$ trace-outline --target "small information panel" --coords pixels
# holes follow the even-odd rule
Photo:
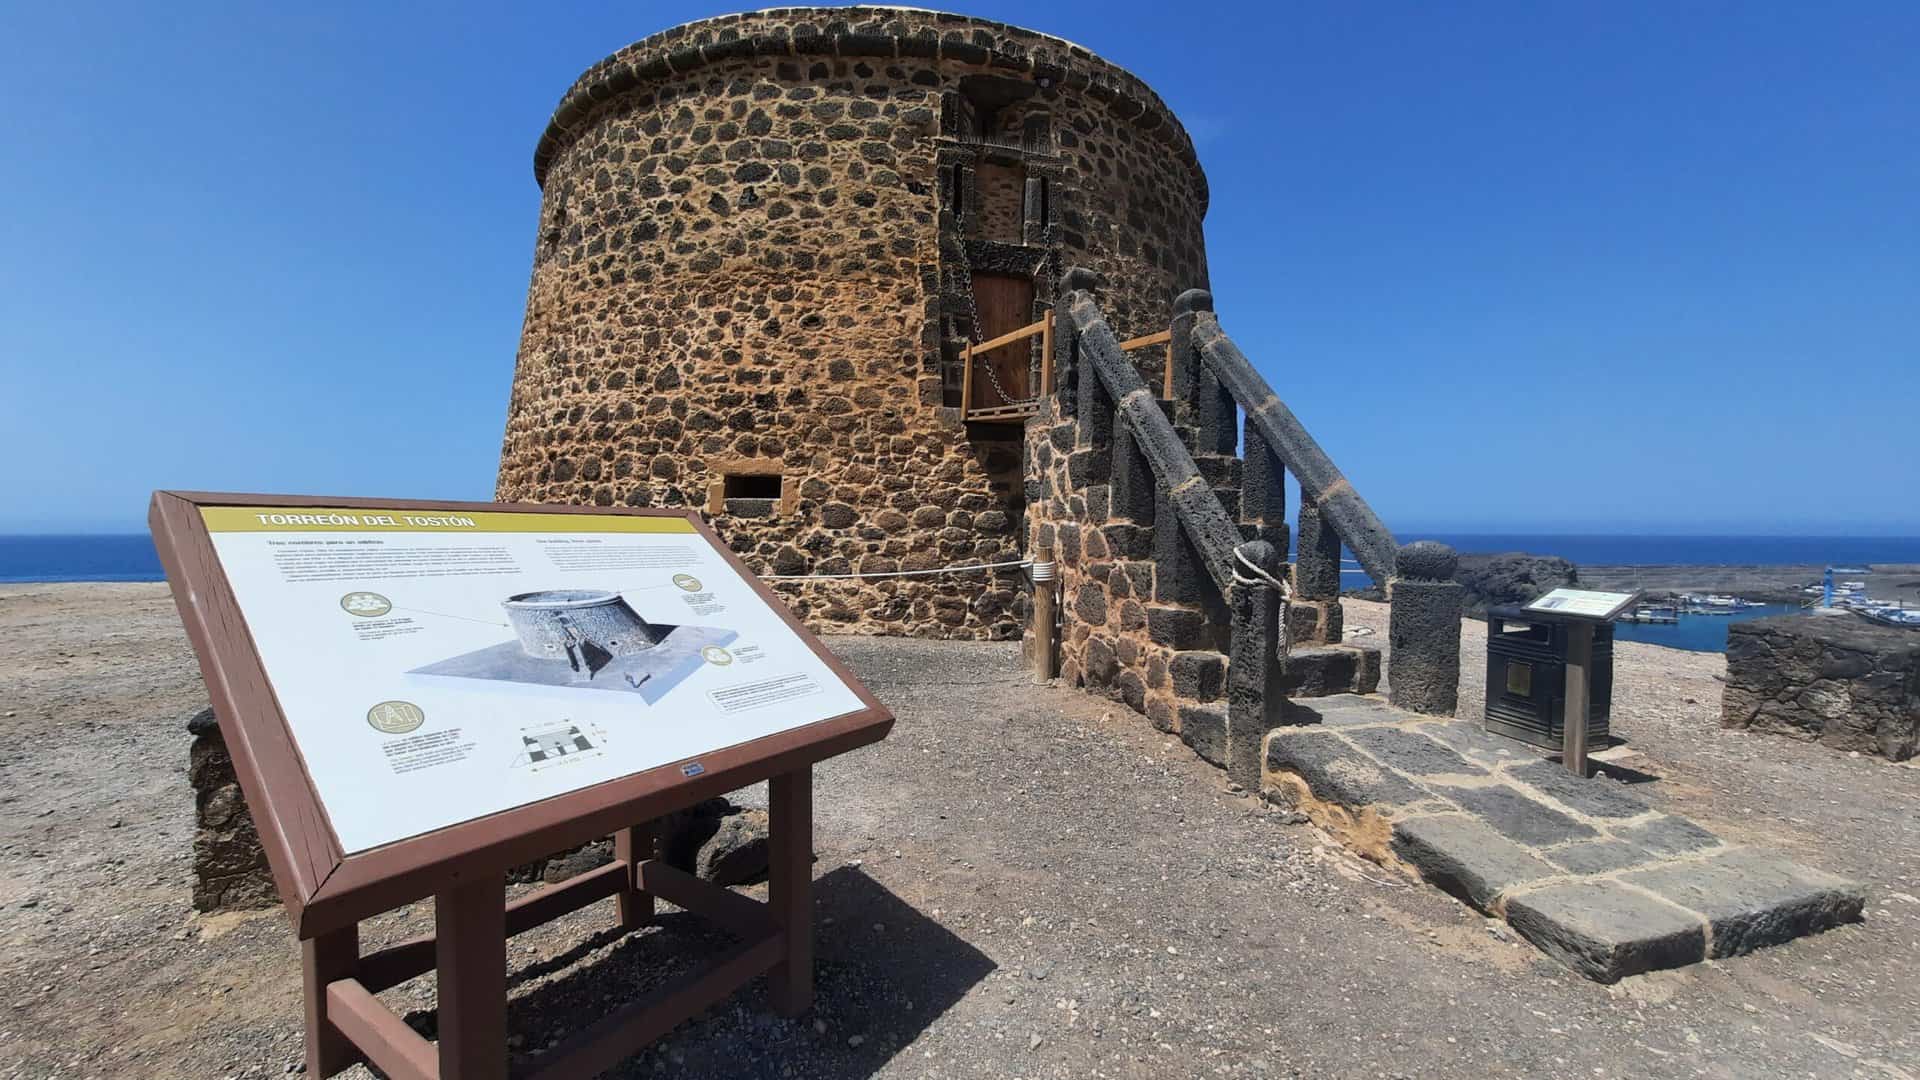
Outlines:
[[[1639,598],[1639,593],[1616,593],[1560,588],[1551,591],[1528,604],[1522,609],[1527,612],[1605,622],[1611,622]]]
[[[319,802],[347,855],[863,709],[863,699],[687,516],[314,506],[200,506],[199,512]]]

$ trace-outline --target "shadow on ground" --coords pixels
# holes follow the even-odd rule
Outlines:
[[[756,979],[730,998],[604,1075],[713,1077],[872,1076],[995,968],[988,957],[856,868],[842,867],[815,881],[816,995],[813,1011],[795,1020],[781,1019],[769,1010],[764,979]],[[736,940],[697,916],[664,905],[653,927],[628,936],[612,928],[593,933],[565,951],[510,973],[509,1038],[518,1066],[523,1058],[617,1010],[631,999],[705,966]],[[405,1020],[431,1038],[438,1018],[432,1010],[415,1010]],[[555,926],[529,932],[564,933]]]

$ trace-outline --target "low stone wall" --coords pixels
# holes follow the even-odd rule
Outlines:
[[[1738,623],[1730,627],[1722,726],[1780,734],[1842,750],[1874,754],[1898,761],[1912,757],[1920,740],[1920,633],[1870,624],[1850,615],[1815,617],[1785,615]]]
[[[267,908],[279,902],[267,860],[211,708],[196,713],[186,724],[193,737],[189,755],[189,778],[195,794],[196,831],[193,845],[194,863],[192,906],[202,912]]]
[[[196,713],[186,724],[191,735],[189,777],[195,793],[196,815],[192,904],[201,913],[271,908],[280,901],[260,839],[243,796],[212,708]],[[768,816],[765,810],[737,807],[724,798],[715,798],[668,817],[659,854],[666,862],[722,886],[751,882],[764,876],[768,863]],[[557,883],[612,861],[612,840],[602,839],[516,867],[507,876],[512,883]]]

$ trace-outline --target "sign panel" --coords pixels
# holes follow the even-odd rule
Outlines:
[[[203,506],[200,512],[320,802],[347,855],[862,709],[861,699],[689,521],[679,516],[261,506]]]
[[[1616,593],[1557,588],[1524,606],[1524,611],[1601,621],[1612,621],[1638,598],[1639,593]]]

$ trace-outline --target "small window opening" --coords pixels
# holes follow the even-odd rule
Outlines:
[[[778,474],[735,474],[724,477],[724,499],[780,499],[782,492],[782,477]]]

